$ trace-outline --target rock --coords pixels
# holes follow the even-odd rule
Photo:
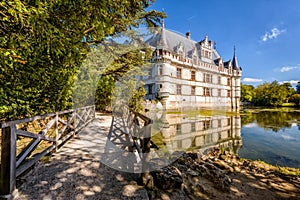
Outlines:
[[[227,156],[225,155],[221,155],[220,154],[219,159],[226,160]]]
[[[180,171],[175,167],[173,166],[168,166],[166,167],[165,167],[160,170],[151,172],[152,178],[153,176],[154,183],[156,187],[165,190],[175,188],[181,188],[181,183],[182,185],[183,181]]]
[[[199,173],[193,170],[189,169],[188,169],[186,173],[189,175],[194,176],[199,176]]]
[[[225,161],[219,160],[217,160],[213,163],[216,165],[220,168],[223,169],[225,169],[231,172],[234,172],[234,169],[229,165],[224,162]]]
[[[241,172],[241,169],[239,167],[235,166],[234,169],[234,171],[239,172]]]

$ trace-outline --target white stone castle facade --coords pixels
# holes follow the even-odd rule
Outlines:
[[[232,60],[225,62],[215,48],[215,44],[206,35],[204,40],[197,42],[190,39],[190,32],[184,36],[165,29],[163,26],[153,37],[146,41],[154,50],[152,61],[154,63],[149,71],[149,75],[142,77],[147,91],[146,99],[160,99],[166,110],[176,110],[184,108],[192,109],[225,107],[234,110],[239,110],[240,102],[240,89],[242,70],[238,64],[235,52]]]

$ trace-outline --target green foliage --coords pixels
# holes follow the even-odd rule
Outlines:
[[[296,86],[296,93],[299,94],[300,94],[300,80]]]
[[[103,110],[107,110],[110,106],[114,106],[122,103],[130,107],[131,110],[138,112],[143,111],[143,102],[146,92],[143,87],[144,83],[136,80],[136,76],[140,76],[145,75],[144,69],[151,66],[146,60],[150,58],[152,54],[152,50],[149,48],[143,48],[142,44],[140,48],[138,48],[133,45],[118,45],[112,48],[116,54],[121,54],[120,56],[115,58],[115,59],[108,67],[103,70],[102,76],[98,84],[96,95],[96,105],[97,109]]]
[[[130,98],[129,103],[129,107],[132,111],[137,112],[142,112],[144,111],[143,102],[144,98],[146,94],[146,91],[144,87],[140,87],[138,90],[134,90],[133,93]]]
[[[274,82],[268,83],[267,82],[257,86],[254,90],[253,94],[252,101],[255,105],[266,106],[281,106],[283,103],[288,102],[289,99],[294,93],[295,92],[290,83],[279,84],[277,81],[272,81]],[[245,98],[247,97],[242,97]]]
[[[295,103],[296,106],[300,106],[300,94],[295,94],[291,96],[290,101],[294,103]]]
[[[112,98],[112,93],[114,89],[115,84],[115,80],[113,76],[111,75],[105,75],[107,76],[102,76],[98,82],[95,98],[95,103],[97,111],[98,110],[104,111],[105,110],[110,110],[111,108],[110,109]]]
[[[241,87],[241,102],[252,102],[252,101],[254,94],[254,86],[250,85],[246,85],[242,84]]]
[[[165,15],[160,12],[146,10],[155,0],[90,0],[86,1],[78,0],[62,0],[50,1],[38,0],[34,1],[28,0],[2,0],[0,4],[0,14],[1,18],[0,25],[1,30],[0,47],[0,120],[10,120],[22,117],[26,117],[65,109],[72,107],[72,95],[73,87],[79,67],[86,57],[92,46],[102,42],[104,38],[127,30],[140,24],[145,24],[149,27],[156,26]],[[95,85],[95,83],[91,83],[85,78],[78,78],[87,85]]]

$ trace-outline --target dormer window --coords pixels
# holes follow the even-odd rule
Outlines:
[[[158,75],[163,75],[163,65],[158,65]]]
[[[176,71],[176,77],[179,79],[181,79],[182,75],[182,69],[181,68],[177,68]]]

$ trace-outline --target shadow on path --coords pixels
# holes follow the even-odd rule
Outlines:
[[[149,199],[146,190],[142,187],[137,185],[136,181],[138,176],[137,174],[127,173],[134,169],[134,164],[136,160],[135,154],[131,152],[132,146],[131,139],[125,131],[119,118],[113,120],[110,115],[97,114],[97,118],[86,127],[77,135],[63,146],[60,150],[52,155],[49,162],[45,163],[40,163],[30,172],[17,181],[22,184],[18,187],[19,195],[18,199],[113,199]]]

